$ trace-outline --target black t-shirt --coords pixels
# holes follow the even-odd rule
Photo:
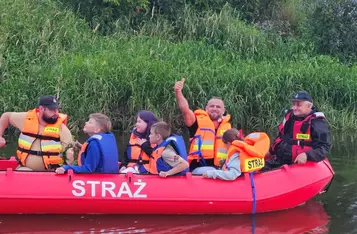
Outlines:
[[[198,126],[197,117],[195,121],[191,126],[188,127],[187,125],[187,127],[189,132],[190,137],[193,137],[195,134],[198,128]]]

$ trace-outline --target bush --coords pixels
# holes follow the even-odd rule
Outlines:
[[[341,61],[349,63],[351,62],[355,62],[357,58],[357,2],[353,0],[321,0],[315,10],[309,19],[309,27],[311,31],[311,38],[315,43],[318,53],[326,54],[338,57]]]
[[[61,0],[61,1],[65,7],[69,7],[73,10],[78,13],[87,21],[89,25],[92,29],[101,33],[105,35],[112,33],[113,26],[114,22],[121,18],[127,18],[131,19],[135,17],[141,9],[146,9],[148,5],[148,0]]]

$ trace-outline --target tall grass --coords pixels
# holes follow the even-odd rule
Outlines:
[[[50,0],[21,1],[2,0],[0,4],[0,59],[0,75],[1,81],[0,112],[11,111],[24,111],[35,106],[40,95],[58,94],[64,111],[70,115],[69,124],[73,131],[80,130],[89,113],[101,111],[109,115],[113,120],[115,128],[124,131],[129,130],[134,124],[135,115],[139,110],[146,109],[153,111],[161,118],[177,127],[183,126],[183,121],[175,100],[173,88],[175,80],[186,78],[184,93],[192,108],[204,108],[207,100],[213,96],[220,96],[225,100],[227,111],[232,114],[234,126],[252,130],[268,130],[276,126],[281,119],[284,108],[289,108],[289,99],[296,91],[304,89],[311,93],[317,106],[325,112],[332,128],[339,129],[357,129],[355,94],[357,90],[356,75],[356,68],[343,66],[329,56],[311,56],[308,48],[293,41],[287,43],[271,37],[236,19],[230,10],[204,15],[187,14],[183,22],[182,32],[175,34],[175,28],[169,24],[161,24],[162,21],[153,21],[141,26],[142,30],[134,34],[126,30],[118,30],[113,36],[103,37],[88,28],[86,24],[71,12],[59,8],[55,2]]]

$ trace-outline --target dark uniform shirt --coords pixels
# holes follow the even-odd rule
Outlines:
[[[326,119],[321,118],[311,119],[311,126],[310,131],[312,142],[312,149],[306,152],[307,156],[307,160],[317,162],[321,161],[325,159],[330,150],[331,146],[331,142],[329,128]],[[271,147],[269,152],[273,155],[276,155],[276,159],[270,160],[267,161],[267,167],[271,167],[280,166],[284,164],[292,164],[292,144],[287,142],[288,141],[293,139],[294,120],[302,121],[305,117],[297,117],[292,114],[290,118],[286,123],[284,127],[284,134],[283,141],[276,146],[274,152]],[[314,108],[311,114],[318,112]],[[282,136],[280,132],[278,138]]]

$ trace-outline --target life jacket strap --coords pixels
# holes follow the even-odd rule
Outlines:
[[[47,136],[36,134],[24,132],[22,132],[22,134],[32,137],[37,138],[35,139],[45,140],[49,140],[58,141],[59,143],[60,139],[59,137],[55,137]]]
[[[57,152],[44,152],[40,151],[28,150],[21,147],[17,147],[19,148],[17,149],[23,153],[27,153],[32,155],[41,156],[57,156],[60,154]]]
[[[285,140],[288,144],[293,145],[297,145],[302,147],[307,146],[313,147],[311,146],[313,146],[313,142],[307,142],[303,140],[294,140],[290,139],[286,140],[284,138],[284,142]]]
[[[188,155],[198,155],[197,161],[198,161],[201,166],[207,166],[207,164],[203,156],[202,155],[201,149],[202,145],[202,140],[201,135],[196,135],[191,139],[190,143],[192,143],[193,140],[196,139],[198,140],[198,150],[191,153]]]
[[[130,159],[129,162],[141,164],[149,164],[150,161],[148,160],[134,159]]]
[[[48,167],[48,169],[56,169],[62,166],[58,164],[49,164]]]

